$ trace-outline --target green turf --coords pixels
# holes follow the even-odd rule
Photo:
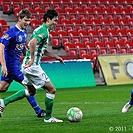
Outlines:
[[[69,89],[58,89],[56,94],[54,108],[53,112],[53,116],[64,120],[64,123],[44,123],[42,118],[37,118],[34,113],[34,112],[25,99],[18,101],[7,106],[3,114],[3,116],[0,120],[0,133],[113,133],[122,132],[129,133],[133,132],[133,121],[132,108],[128,113],[124,114],[120,113],[123,106],[129,99],[130,93],[133,85],[120,85],[118,86],[101,86],[85,88]],[[74,106],[79,107],[83,113],[83,121],[76,123],[72,123],[67,120],[66,115],[67,110]],[[44,104],[45,92],[40,90],[36,93],[36,97],[41,107],[44,108],[45,106]],[[13,93],[0,93],[1,97],[6,97]],[[108,130],[112,129],[113,131]]]

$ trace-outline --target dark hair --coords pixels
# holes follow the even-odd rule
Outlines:
[[[44,14],[44,22],[46,22],[48,17],[49,18],[50,18],[51,21],[54,17],[58,16],[58,12],[56,10],[52,9],[48,9]]]
[[[24,9],[23,9],[18,13],[18,17],[22,18],[21,19],[25,17],[30,18],[32,17],[30,16],[32,16],[30,11],[26,8]]]

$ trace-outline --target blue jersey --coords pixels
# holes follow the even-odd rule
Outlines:
[[[20,56],[23,51],[24,48],[26,43],[27,37],[27,31],[25,30],[20,30],[16,25],[12,27],[0,38],[0,42],[5,45],[4,53],[6,64],[7,70],[9,74],[10,77],[12,74],[17,76],[23,74],[19,71],[21,70],[20,65]],[[20,72],[18,73],[14,74],[16,73],[14,72]]]
[[[14,26],[12,27],[4,34],[0,40],[0,42],[4,44],[5,46],[5,51],[4,51],[6,63],[8,71],[11,71],[11,69],[18,69],[18,67],[20,64],[20,55],[22,52],[26,43],[27,37],[27,31],[25,30],[20,30],[18,27]]]

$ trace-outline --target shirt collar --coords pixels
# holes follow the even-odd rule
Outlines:
[[[49,32],[50,30],[50,28],[44,23],[43,22],[42,26],[48,28]]]
[[[17,26],[17,25],[16,23],[15,27],[16,25],[16,28],[23,32],[26,31],[21,29]]]

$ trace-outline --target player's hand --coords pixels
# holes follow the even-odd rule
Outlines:
[[[33,60],[29,60],[27,63],[26,65],[25,63],[24,69],[29,67],[33,64]]]
[[[6,66],[2,66],[1,68],[2,76],[6,77],[8,74]]]
[[[61,64],[65,64],[64,61],[61,57],[57,56],[56,59],[56,60],[60,61]]]

